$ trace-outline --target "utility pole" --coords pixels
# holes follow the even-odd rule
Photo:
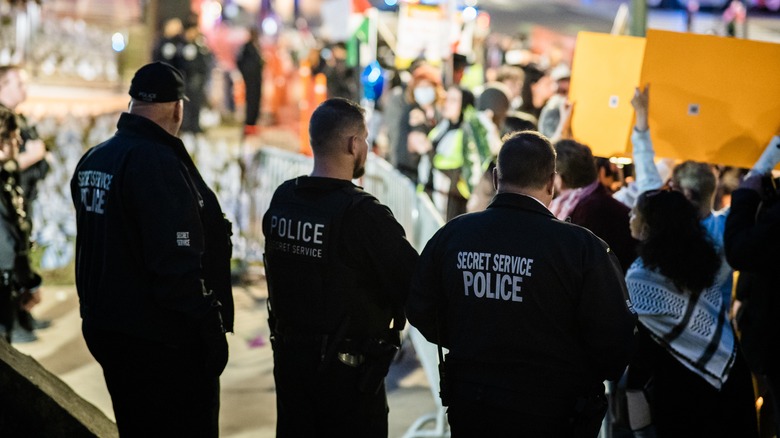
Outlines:
[[[631,15],[630,34],[633,36],[646,37],[647,25],[648,9],[646,0],[631,0]]]

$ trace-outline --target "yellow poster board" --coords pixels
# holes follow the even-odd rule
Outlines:
[[[657,156],[692,160],[750,168],[780,126],[780,45],[740,39],[653,30],[648,31],[641,80],[642,84],[650,84],[649,125]]]
[[[592,150],[594,155],[607,157],[626,154],[629,145],[634,113],[631,103],[635,88],[640,82],[645,46],[645,39],[637,37],[621,36],[589,32],[580,32],[577,37],[572,66],[569,100],[575,104],[572,117],[572,132],[575,139],[589,146]]]

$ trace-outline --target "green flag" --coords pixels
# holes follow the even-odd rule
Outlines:
[[[347,48],[347,57],[346,62],[348,67],[354,67],[358,65],[358,58],[359,42],[367,43],[369,38],[369,18],[365,17],[362,21],[346,44]]]

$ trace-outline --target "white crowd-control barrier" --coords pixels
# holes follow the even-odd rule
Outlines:
[[[359,184],[390,208],[396,218],[406,231],[408,240],[420,252],[432,235],[443,225],[444,221],[427,196],[422,193],[417,193],[415,185],[383,159],[371,154],[366,162],[366,172]],[[262,245],[262,216],[267,210],[274,192],[281,183],[297,176],[309,174],[312,168],[312,159],[299,154],[272,148],[264,148],[248,163],[245,178],[245,191],[250,194],[250,208],[249,229],[245,230],[249,238]],[[414,327],[408,326],[407,337],[412,343],[429,382],[436,407],[436,411],[418,418],[408,429],[403,438],[428,437],[450,437],[444,408],[438,395],[439,384],[437,347],[426,340]]]

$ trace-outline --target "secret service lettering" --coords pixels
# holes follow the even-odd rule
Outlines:
[[[106,195],[111,186],[113,175],[98,171],[78,171],[78,183],[80,190],[80,194],[81,204],[87,212],[99,214],[104,214],[105,202]]]
[[[530,258],[509,255],[480,252],[470,252],[462,251],[457,254],[456,269],[462,271],[464,291],[465,296],[471,296],[483,299],[492,299],[505,301],[522,302],[523,298],[521,294],[522,289],[523,277],[531,277],[534,259]]]
[[[267,243],[272,249],[292,254],[316,258],[323,258],[323,246],[327,228],[325,224],[309,221],[272,215],[270,229],[272,238],[277,237],[286,240],[286,242],[273,239],[269,239]]]

